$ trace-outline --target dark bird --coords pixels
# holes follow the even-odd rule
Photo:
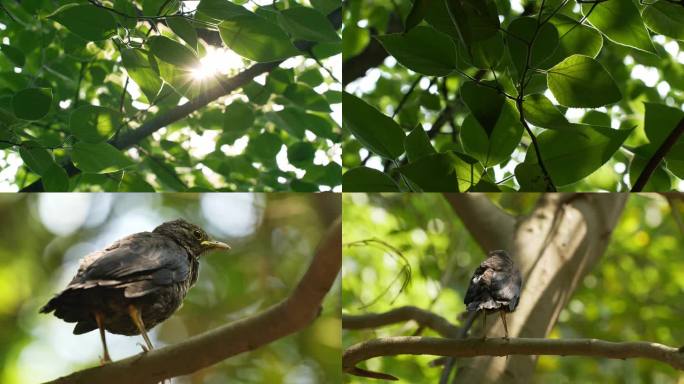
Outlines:
[[[485,325],[487,313],[499,312],[504,326],[505,338],[509,338],[506,321],[506,314],[515,310],[518,304],[522,283],[522,278],[520,272],[507,252],[502,250],[490,251],[487,257],[475,271],[471,279],[464,301],[468,312],[483,311]]]
[[[80,262],[79,268],[75,276],[65,289],[40,309],[41,314],[53,312],[55,316],[69,323],[76,323],[73,334],[83,334],[99,328],[104,351],[103,362],[111,361],[108,351],[104,331],[128,336],[142,334],[149,351],[153,347],[146,332],[172,315],[180,306],[187,292],[197,281],[200,256],[210,250],[231,249],[227,244],[211,240],[203,229],[179,219],[161,224],[152,231],[133,234],[117,241],[105,249],[86,255]]]

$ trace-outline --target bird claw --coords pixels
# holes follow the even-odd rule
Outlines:
[[[145,353],[149,352],[149,349],[144,345],[140,343],[137,343],[137,345],[141,347],[143,351],[143,353]]]
[[[109,356],[105,355],[105,356],[100,358],[100,365],[103,366],[112,362],[111,358]]]

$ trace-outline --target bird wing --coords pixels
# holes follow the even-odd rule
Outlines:
[[[191,272],[191,261],[187,251],[168,237],[150,232],[142,232],[124,238],[116,242],[103,251],[96,252],[85,257],[80,266],[77,274],[66,289],[88,288],[96,286],[107,286],[126,287],[126,297],[138,297],[160,286],[173,284],[186,280]]]
[[[520,273],[516,268],[515,270],[503,271],[495,271],[492,275],[490,291],[493,299],[503,304],[508,306],[510,311],[513,311],[517,305],[519,299],[522,281]]]
[[[473,274],[463,302],[467,307],[468,311],[478,310],[481,303],[491,300],[488,286],[492,270],[487,267],[483,263],[477,268]]]

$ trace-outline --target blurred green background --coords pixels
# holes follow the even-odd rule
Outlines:
[[[38,310],[51,296],[65,287],[76,271],[80,258],[128,234],[151,230],[162,222],[180,217],[201,226],[214,238],[228,242],[234,249],[229,253],[213,253],[202,258],[199,279],[176,314],[152,330],[151,338],[156,347],[175,343],[223,324],[255,313],[285,298],[299,281],[327,227],[340,213],[339,195],[329,194],[73,194],[0,194],[0,384],[41,382],[98,364],[102,351],[98,332],[77,336],[71,334],[73,326],[54,317],[40,314]],[[305,330],[249,353],[242,354],[186,377],[174,379],[176,383],[331,383],[341,381],[340,342],[340,284],[338,280],[325,300],[321,316]],[[116,360],[141,352],[141,338],[107,334],[111,357]]]
[[[359,314],[367,312],[383,312],[396,307],[410,305],[432,310],[456,324],[458,315],[464,311],[463,298],[471,274],[485,256],[441,194],[343,194],[343,278],[342,305],[344,314]],[[678,347],[684,344],[684,234],[677,225],[669,202],[662,194],[631,195],[606,252],[573,295],[549,337],[554,338],[597,338],[615,341],[650,341]],[[684,375],[665,364],[644,359],[618,360],[596,358],[543,356],[539,358],[534,383],[684,383]],[[405,356],[377,358],[366,361],[368,369],[398,376],[404,382],[437,382],[441,369],[427,366],[434,356]],[[358,342],[384,336],[413,335],[416,325],[398,324],[394,326],[365,331],[342,331],[343,345],[347,347]],[[524,214],[530,211],[539,194],[489,194],[494,202],[512,214]],[[379,244],[366,245],[353,243],[370,238],[377,238],[396,248],[401,256]],[[345,375],[345,383],[378,383],[374,380]],[[684,214],[684,200],[672,202],[680,217]],[[410,267],[411,273],[410,283],[402,292],[402,284]],[[426,331],[422,335],[437,336],[434,332]],[[475,325],[475,333],[481,330]]]

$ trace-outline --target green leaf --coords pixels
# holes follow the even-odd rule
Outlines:
[[[46,17],[54,20],[63,25],[70,31],[88,41],[96,41],[105,40],[113,36],[116,32],[116,21],[110,12],[90,4],[79,4],[71,3],[61,7]]]
[[[302,108],[308,110],[323,112],[330,112],[331,110],[328,101],[321,95],[308,85],[300,83],[290,84],[286,89],[283,95]]]
[[[648,32],[643,22],[637,6],[631,1],[605,1],[600,3],[582,5],[582,12],[585,16],[588,15],[589,22],[605,35],[609,39],[613,42],[647,52],[656,53]],[[589,12],[593,7],[593,11]]]
[[[120,113],[109,108],[91,105],[84,105],[79,107],[71,113],[70,120],[70,130],[72,134],[80,140],[89,143],[98,143],[108,140],[114,133],[121,123],[121,117]]]
[[[193,50],[197,51],[198,45],[198,40],[197,33],[194,27],[185,18],[181,17],[170,17],[166,19],[168,25],[171,30],[190,46]]]
[[[55,162],[50,152],[46,149],[42,147],[36,141],[26,141],[28,142],[23,142],[19,150],[19,153],[25,165],[34,172],[40,175],[45,174]]]
[[[650,153],[655,152],[655,149],[651,144],[635,148],[635,153],[629,167],[629,174],[630,184],[634,185],[643,171],[651,157]],[[668,174],[664,167],[664,164],[660,164],[651,175],[648,180],[642,191],[645,192],[658,192],[669,191],[672,187],[672,183]]]
[[[69,179],[67,174],[64,168],[53,162],[53,163],[42,175],[42,181],[44,188],[45,192],[67,192],[69,189]]]
[[[174,66],[187,70],[191,70],[199,67],[200,63],[197,57],[193,51],[187,47],[179,43],[164,36],[153,36],[148,39],[148,44],[152,53],[160,59]]]
[[[644,22],[648,28],[655,32],[675,39],[684,41],[684,7],[680,4],[676,4],[666,1],[656,1],[655,3],[647,5],[642,13],[642,17]]]
[[[536,18],[528,17],[521,17],[512,21],[508,28],[508,46],[511,57],[520,77],[525,68],[538,68],[542,62],[552,54],[558,45],[559,39],[558,31],[554,25],[550,23],[546,23],[538,27],[538,22]],[[528,63],[528,49],[531,45],[531,49]]]
[[[297,81],[304,83],[312,87],[315,87],[323,83],[324,79],[319,69],[317,68],[312,68],[302,71],[297,77]]]
[[[280,151],[283,144],[281,139],[278,135],[269,132],[265,132],[250,140],[247,149],[248,153],[253,154],[262,161],[275,162],[275,157]]]
[[[197,7],[197,11],[205,15],[215,19],[228,20],[236,16],[253,14],[249,10],[228,0],[201,0]]]
[[[606,127],[611,127],[611,120],[610,116],[606,113],[595,110],[590,110],[585,113],[580,122],[583,124]]]
[[[282,60],[300,54],[286,33],[276,24],[271,22],[266,19],[252,13],[235,16],[219,24],[219,29],[220,35],[225,45],[239,55],[248,59],[259,62],[268,62]]]
[[[549,187],[546,182],[540,167],[536,162],[534,164],[526,162],[524,162],[517,165],[514,172],[517,181],[520,186],[520,192],[547,192]]]
[[[486,40],[474,41],[471,45],[469,54],[470,56],[470,62],[477,68],[485,69],[496,68],[504,57],[503,53],[505,48],[504,44],[504,40],[500,33],[498,33]]]
[[[622,94],[611,76],[601,64],[592,58],[580,55],[572,55],[549,70],[547,75],[548,87],[560,104],[569,107],[594,108],[617,102],[622,99]]]
[[[72,159],[76,167],[82,171],[88,173],[112,173],[133,165],[134,163],[119,150],[111,145],[105,142],[94,144],[78,142],[73,145],[72,154]]]
[[[398,192],[399,188],[392,178],[380,171],[371,168],[363,167],[359,167],[348,170],[342,177],[343,189],[344,192]]]
[[[145,16],[169,15],[174,13],[179,10],[179,0],[143,0],[142,9],[144,17]]]
[[[187,187],[177,174],[173,166],[164,162],[164,160],[156,157],[147,157],[145,163],[155,175],[159,183],[170,190],[177,191],[186,191]]]
[[[603,39],[601,33],[594,28],[583,24],[578,24],[576,20],[561,14],[557,14],[551,21],[555,26],[560,37],[559,43],[552,55],[542,63],[541,68],[547,68],[552,67],[571,55],[578,54],[595,58],[601,50],[603,45]]]
[[[536,126],[549,129],[561,129],[568,128],[570,124],[567,119],[551,102],[547,97],[542,94],[533,94],[525,97],[523,104],[523,109],[525,120]]]
[[[424,18],[426,14],[432,0],[414,0],[412,5],[411,10],[408,15],[405,22],[404,32],[408,32],[420,23]]]
[[[473,0],[451,1],[446,0],[447,10],[446,14],[449,15],[456,27],[458,35],[466,48],[470,48],[473,42],[488,39],[497,33],[500,26],[500,23],[495,3],[491,0]]]
[[[298,142],[291,145],[287,148],[287,155],[289,163],[300,169],[305,169],[307,165],[312,164],[316,150],[312,144],[308,142]]]
[[[473,116],[479,124],[484,130],[487,136],[490,136],[498,120],[505,102],[505,97],[495,89],[489,87],[496,86],[495,83],[484,83],[488,85],[482,85],[472,81],[467,81],[461,87],[461,96],[464,102],[470,110]]]
[[[558,186],[570,184],[580,180],[597,170],[611,158],[628,136],[632,133],[633,129],[617,130],[605,127],[597,127],[580,124],[573,124],[571,130],[548,130],[539,135],[537,139],[542,158],[553,182]],[[529,147],[525,163],[532,164],[537,164],[534,148]]]
[[[6,44],[0,44],[0,51],[6,56],[18,67],[23,67],[25,63],[25,56],[23,52],[17,48]]]
[[[361,53],[370,42],[370,32],[365,28],[361,28],[355,25],[345,25],[342,34],[342,46],[343,60],[347,60]]]
[[[236,100],[226,107],[224,113],[224,123],[223,127],[224,131],[233,133],[242,134],[253,126],[255,118],[254,112],[250,105],[241,101]]]
[[[684,140],[680,139],[672,148],[669,153],[665,157],[666,162],[667,166],[667,169],[680,179],[684,179]]]
[[[139,86],[149,103],[155,100],[162,86],[162,81],[154,67],[148,59],[155,60],[151,55],[149,57],[139,49],[121,49],[121,55],[122,63],[131,79]]]
[[[322,13],[312,8],[298,6],[281,11],[278,16],[278,20],[283,29],[288,32],[293,38],[298,39],[317,42],[339,42],[340,38],[330,22]]]
[[[290,134],[298,138],[303,138],[305,134],[305,130],[309,130],[318,136],[330,139],[336,142],[340,139],[333,131],[331,123],[328,119],[314,114],[307,113],[298,108],[291,107],[273,113],[274,120],[279,128],[284,128]]]
[[[684,111],[678,108],[668,106],[664,104],[645,102],[645,109],[644,130],[650,144],[651,151],[644,151],[644,155],[652,155],[663,143],[666,139],[684,118]],[[677,143],[684,143],[684,137],[680,137]]]
[[[436,153],[436,152],[431,143],[429,138],[421,125],[419,125],[408,134],[404,141],[404,146],[409,162],[413,162],[423,156]]]
[[[52,101],[52,88],[27,88],[18,92],[13,96],[12,103],[14,111],[14,115],[18,118],[26,120],[38,120],[44,117],[49,112]]]
[[[481,176],[481,167],[479,168],[473,163],[465,161],[459,154],[449,152],[429,155],[422,157],[415,162],[406,165],[399,168],[399,172],[407,178],[424,192],[455,192],[464,191],[478,183]]]
[[[330,186],[336,186],[341,184],[342,180],[342,168],[337,162],[331,162],[324,166],[313,164],[309,164],[305,166],[306,173],[304,179],[319,184]]]
[[[344,91],[343,96],[343,102],[344,108],[342,109],[343,125],[368,149],[376,154],[389,159],[396,159],[404,152],[403,143],[405,135],[403,131],[395,121],[382,113],[361,99]]]
[[[477,159],[484,167],[490,167],[510,160],[512,153],[520,142],[523,132],[523,128],[519,121],[517,112],[513,106],[508,103],[504,103],[502,110],[491,132],[487,132],[478,122],[473,115],[468,115],[462,124],[461,131],[461,137],[465,151],[470,155]]]
[[[113,9],[117,11],[119,14],[114,15],[120,24],[125,27],[131,29],[135,28],[137,24],[137,9],[135,5],[128,0],[116,0],[114,3]],[[130,17],[122,16],[126,15]]]
[[[310,0],[311,5],[323,13],[327,15],[335,10],[340,7],[340,2],[337,0]]]
[[[434,76],[445,76],[451,73],[457,68],[456,46],[452,39],[448,36],[428,26],[418,26],[405,34],[392,34],[376,37],[387,51],[391,55],[402,65],[414,71],[425,75]]]

